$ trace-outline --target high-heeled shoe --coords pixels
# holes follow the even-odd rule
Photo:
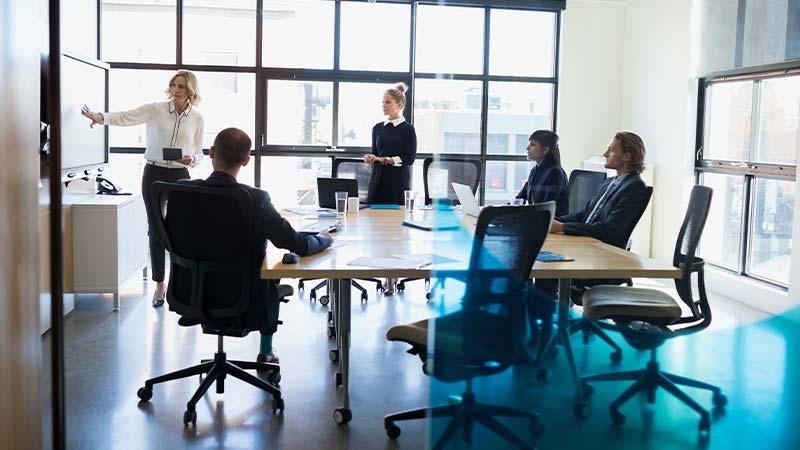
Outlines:
[[[152,300],[152,306],[155,307],[160,307],[164,304],[166,292],[166,288],[159,289],[159,287],[157,287]]]

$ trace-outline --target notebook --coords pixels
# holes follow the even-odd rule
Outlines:
[[[470,186],[453,182],[451,184],[462,207],[462,211],[466,214],[471,216],[478,217],[482,208],[479,205],[477,200],[470,187]]]
[[[319,222],[314,222],[303,227],[299,232],[306,234],[316,234],[320,232],[325,231],[329,233],[333,233],[340,230],[342,225],[340,221],[317,221]]]
[[[536,259],[543,262],[549,262],[570,261],[574,261],[574,258],[568,257],[557,253],[546,251],[540,251]]]
[[[403,220],[402,225],[429,231],[436,231],[457,229],[461,226],[460,222],[452,220],[437,220]]]
[[[321,177],[317,179],[317,188],[319,204],[320,208],[330,208],[336,210],[335,192],[343,191],[348,193],[348,197],[359,197],[358,187],[356,179],[346,178],[327,178]]]

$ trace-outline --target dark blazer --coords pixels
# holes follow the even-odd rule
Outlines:
[[[524,199],[530,204],[552,201],[556,201],[556,207],[555,216],[566,215],[569,210],[567,186],[567,175],[561,166],[555,165],[552,159],[548,157],[543,160],[541,164],[533,167],[530,172],[528,179],[516,197]]]
[[[372,130],[372,153],[379,157],[400,157],[403,164],[399,167],[391,165],[381,165],[380,170],[374,173],[379,175],[378,179],[370,184],[374,191],[370,193],[370,202],[374,204],[404,204],[404,191],[411,188],[411,174],[417,151],[417,139],[414,126],[405,121],[397,125],[381,122],[375,125]]]
[[[273,243],[276,247],[286,249],[300,255],[305,256],[320,252],[330,246],[332,240],[323,236],[305,234],[296,232],[288,222],[283,218],[272,204],[268,192],[238,182],[234,177],[222,172],[215,171],[206,180],[181,180],[182,183],[219,187],[238,187],[247,190],[250,194],[253,204],[256,240],[254,244],[258,250],[257,259],[259,267],[253,272],[258,274],[266,252],[267,240]],[[264,280],[259,277],[255,286],[248,316],[251,320],[247,323],[249,329],[258,330],[264,334],[270,334],[275,332],[277,325],[279,300],[277,292],[277,280]],[[203,235],[211,236],[215,231],[212,224],[197,224],[198,227],[205,228]]]
[[[590,201],[584,209],[573,214],[556,217],[556,219],[564,224],[564,234],[590,236],[620,248],[625,248],[633,228],[634,222],[636,222],[649,201],[647,186],[638,173],[632,172],[624,177],[621,182],[609,196],[593,223],[585,223],[586,218],[592,211],[610,184],[616,177],[606,179],[594,192]]]

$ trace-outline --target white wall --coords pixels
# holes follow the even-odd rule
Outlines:
[[[621,113],[622,72],[625,10],[623,5],[610,2],[592,2],[584,0],[570,0],[563,14],[557,132],[560,137],[562,164],[567,172],[580,167],[582,160],[593,154],[603,154],[612,135],[620,129]]]

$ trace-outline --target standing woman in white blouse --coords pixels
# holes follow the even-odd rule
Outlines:
[[[150,103],[128,111],[96,113],[84,105],[81,111],[83,115],[92,121],[90,125],[132,126],[146,124],[146,148],[144,156],[146,160],[141,186],[144,202],[149,202],[150,187],[154,181],[165,181],[169,182],[190,178],[187,168],[196,166],[202,158],[202,140],[204,128],[203,116],[194,108],[199,103],[198,84],[195,75],[188,71],[180,70],[171,77],[166,92],[168,101]],[[148,221],[152,279],[157,283],[152,302],[154,308],[163,305],[166,293],[165,276],[165,248],[154,228],[148,204]],[[181,148],[182,158],[172,161],[164,161],[163,156],[163,148]]]

